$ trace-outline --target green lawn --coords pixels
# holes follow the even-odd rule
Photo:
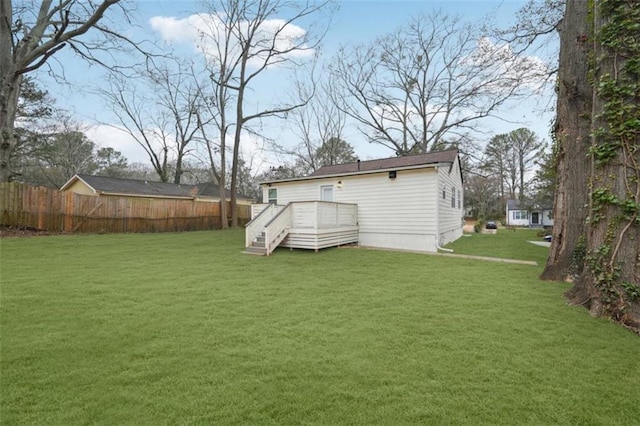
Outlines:
[[[640,418],[640,338],[606,320],[592,319],[585,310],[566,306],[562,294],[569,285],[537,281],[541,267],[362,249],[330,249],[319,252],[279,250],[270,258],[244,255],[242,230],[171,234],[64,236],[1,240],[1,424],[11,424],[389,424],[637,424]],[[547,250],[524,242],[520,253],[503,253],[505,245],[519,247],[519,232],[492,236],[473,236],[454,244],[456,251],[474,251],[473,244],[482,245],[484,254],[541,261]]]
[[[543,266],[546,262],[549,252],[548,247],[542,247],[528,242],[533,241],[544,242],[543,238],[537,236],[537,230],[521,228],[512,229],[500,228],[497,234],[484,234],[480,233],[468,234],[445,247],[454,249],[454,253],[511,259],[536,261],[539,265]]]

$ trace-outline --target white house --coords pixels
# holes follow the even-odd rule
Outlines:
[[[441,246],[457,239],[462,235],[464,206],[461,168],[457,150],[448,150],[418,155],[357,162],[323,167],[306,177],[270,181],[262,183],[263,200],[280,206],[311,201],[353,205],[357,206],[356,213],[357,239],[358,245],[383,248],[435,252]]]
[[[534,207],[536,208],[526,208],[520,205],[519,200],[507,200],[506,209],[506,224],[507,226],[540,227],[553,226],[552,209],[548,208]]]

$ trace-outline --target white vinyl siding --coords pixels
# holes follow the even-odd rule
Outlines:
[[[440,184],[443,188],[448,188],[449,197],[439,199],[438,211],[439,221],[439,229],[438,231],[440,244],[445,244],[456,239],[462,235],[462,222],[464,213],[462,207],[464,204],[463,197],[461,172],[459,162],[456,161],[450,168],[448,165],[443,165],[438,168],[438,177]]]
[[[511,226],[530,226],[529,218],[527,210],[511,210],[507,212],[507,224]]]
[[[361,245],[434,251],[437,225],[436,206],[439,190],[435,168],[414,170],[398,170],[395,179],[390,179],[387,172],[369,174],[278,183],[271,184],[278,189],[278,204],[296,201],[320,200],[321,186],[336,185],[338,180],[342,182],[334,188],[334,202],[354,203],[358,205],[358,221]]]

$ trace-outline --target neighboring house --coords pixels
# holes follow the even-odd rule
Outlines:
[[[85,195],[100,196],[112,196],[169,199],[184,199],[208,202],[217,202],[221,199],[217,185],[209,183],[191,185],[157,182],[150,181],[78,174],[74,176],[62,186],[61,190]],[[236,203],[248,205],[254,201],[247,197],[238,195]],[[227,201],[230,199],[230,193],[227,189],[226,194]]]
[[[363,246],[420,251],[435,252],[441,246],[457,239],[462,235],[464,209],[461,168],[457,149],[410,156],[390,158],[323,167],[306,177],[275,180],[262,183],[263,200],[280,205],[302,202],[333,202],[339,207],[347,204],[356,206],[357,243]],[[294,221],[298,210],[294,209],[292,216]]]
[[[552,208],[540,208],[542,207],[527,208],[521,206],[518,200],[507,200],[506,209],[506,226],[540,227],[553,226],[552,212]]]

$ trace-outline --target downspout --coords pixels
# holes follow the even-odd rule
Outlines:
[[[440,250],[447,252],[453,253],[455,251],[452,249],[444,248],[440,246],[439,245],[437,241],[436,243],[436,247],[439,251]]]

